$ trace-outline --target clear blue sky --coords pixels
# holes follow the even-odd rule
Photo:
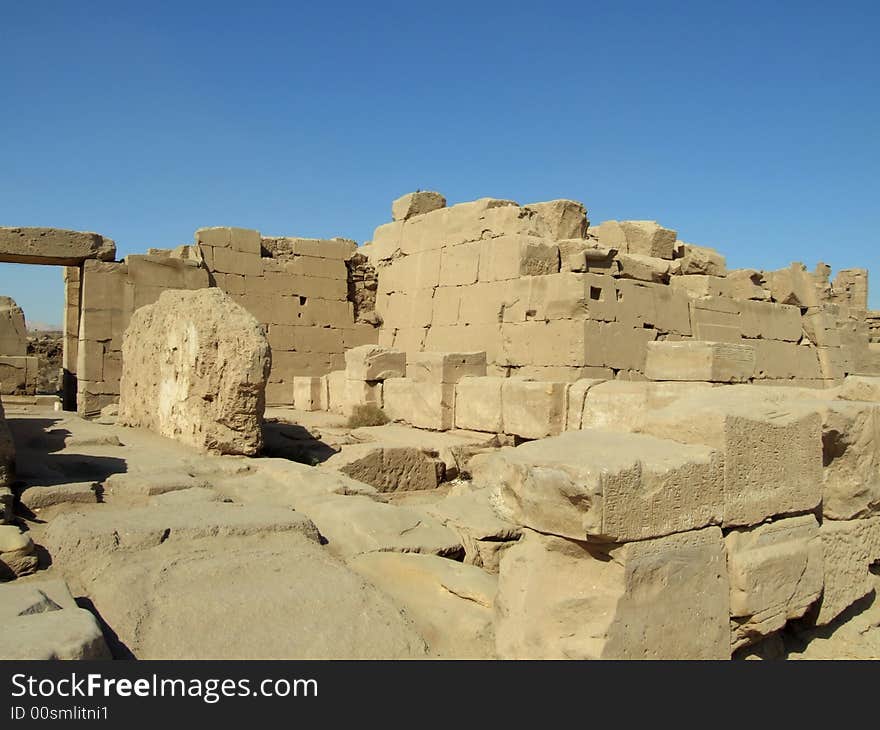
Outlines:
[[[0,28],[0,77],[4,106],[0,119],[0,225],[41,225],[98,231],[117,240],[120,255],[188,242],[198,226],[231,225],[257,228],[265,233],[369,239],[375,226],[390,219],[390,200],[415,188],[440,190],[453,203],[490,195],[528,202],[567,196],[585,202],[594,223],[609,218],[649,218],[678,229],[683,240],[719,248],[733,267],[776,268],[798,259],[812,268],[820,259],[835,269],[862,265],[876,272],[871,305],[880,309],[880,255],[878,249],[880,146],[880,2],[579,2],[309,3],[221,2],[46,2],[4,3]],[[1,265],[0,292],[15,296],[34,321],[60,322],[61,287],[58,269]]]

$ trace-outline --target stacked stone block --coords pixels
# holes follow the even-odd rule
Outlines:
[[[378,335],[367,314],[371,310],[363,295],[357,300],[360,306],[358,316],[349,290],[359,288],[351,284],[348,263],[356,253],[356,243],[345,239],[315,239],[288,237],[263,237],[258,231],[234,228],[207,228],[196,231],[196,245],[212,276],[213,283],[230,295],[266,326],[273,355],[273,363],[267,390],[267,401],[271,403],[294,404],[294,378],[321,376],[344,367],[343,353],[347,349],[376,342]],[[361,269],[358,283],[363,284],[368,277]]]
[[[835,390],[657,383],[585,382],[576,399],[582,403],[581,424],[602,425],[475,456],[469,464],[476,486],[492,489],[493,503],[502,516],[523,528],[523,538],[502,557],[496,611],[496,646],[501,658],[723,658],[782,629],[792,619],[824,626],[871,590],[869,567],[880,560],[879,379],[858,378]]]
[[[520,206],[512,202],[487,198],[450,207],[442,206],[442,196],[423,206],[405,202],[406,215],[376,228],[373,242],[365,248],[378,273],[377,311],[383,322],[378,343],[408,352],[486,349],[490,374],[569,382],[582,378],[644,379],[650,343],[692,341],[748,346],[747,366],[737,369],[736,381],[790,381],[822,388],[849,373],[874,371],[878,363],[868,347],[867,276],[863,270],[843,270],[831,284],[826,266],[811,274],[799,263],[779,271],[728,270],[724,257],[713,249],[679,241],[676,232],[653,221],[607,221],[591,229],[583,205],[567,199]]]

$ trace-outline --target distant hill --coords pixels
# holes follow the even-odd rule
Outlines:
[[[31,332],[58,332],[62,331],[62,327],[58,325],[50,324],[39,322],[27,322],[27,329]]]

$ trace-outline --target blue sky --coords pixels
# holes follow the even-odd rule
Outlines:
[[[390,219],[390,200],[416,188],[440,190],[453,203],[490,195],[526,202],[566,197],[584,201],[594,222],[609,218],[650,218],[677,229],[680,239],[721,249],[732,267],[778,268],[793,260],[880,271],[877,236],[880,108],[877,2],[700,2],[412,3],[43,2],[3,3],[0,27],[0,74],[5,108],[0,116],[0,225],[38,225],[97,231],[116,239],[120,255],[187,242],[200,225],[238,225],[273,234],[370,238],[375,226]],[[33,321],[60,322],[62,274],[53,268],[0,265],[0,293],[14,295]],[[872,306],[880,309],[880,279],[872,289]]]

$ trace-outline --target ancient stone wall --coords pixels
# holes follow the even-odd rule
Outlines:
[[[212,283],[227,293],[266,327],[272,351],[272,365],[266,396],[269,404],[290,404],[294,402],[293,378],[299,376],[318,376],[344,368],[344,350],[378,341],[378,332],[371,317],[371,303],[368,294],[371,277],[368,265],[355,256],[356,243],[345,239],[314,239],[290,237],[262,237],[258,231],[232,228],[206,228],[196,232],[196,248],[211,273]]]
[[[779,271],[727,270],[724,257],[713,250],[679,241],[676,232],[651,221],[607,221],[591,230],[582,204],[564,200],[520,206],[510,201],[486,199],[445,208],[434,198],[430,205],[412,205],[421,192],[394,202],[399,217],[377,228],[372,243],[363,249],[378,270],[377,312],[383,322],[378,344],[407,352],[486,350],[490,375],[526,377],[550,381],[572,381],[582,377],[644,379],[649,343],[700,340],[752,346],[755,364],[744,380],[782,380],[821,387],[850,373],[871,372],[877,364],[869,349],[866,323],[867,271],[855,269],[840,271],[832,286],[826,266],[811,274],[800,263]]]

